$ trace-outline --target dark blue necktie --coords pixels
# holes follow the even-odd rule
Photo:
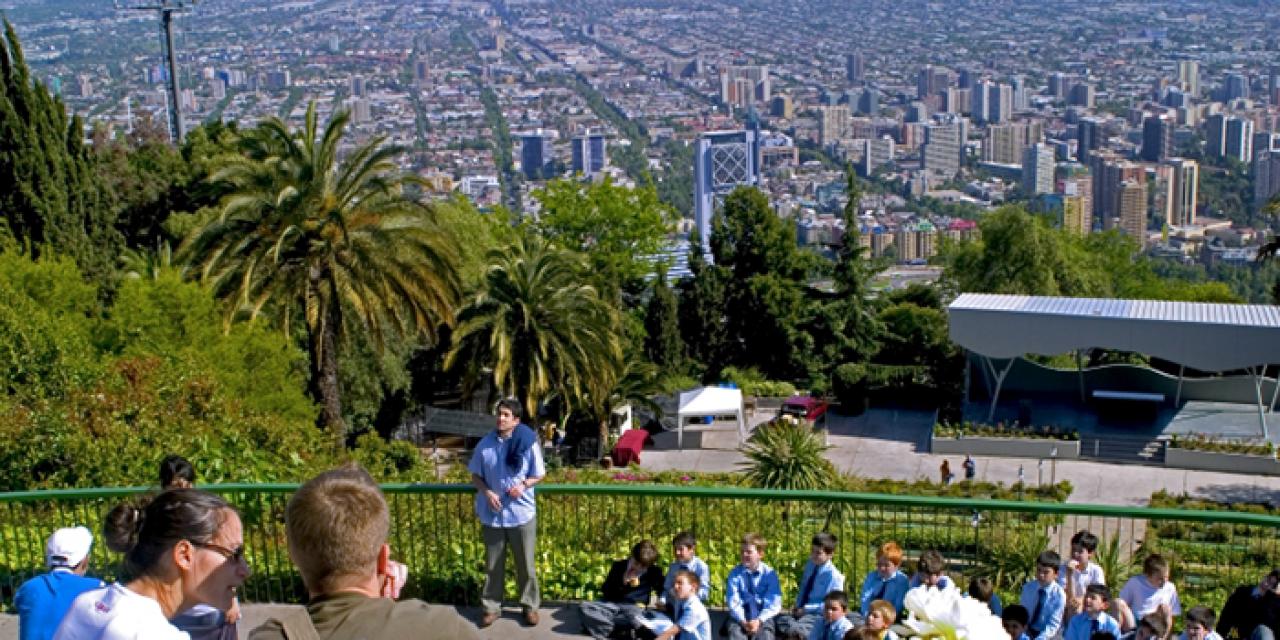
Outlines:
[[[1037,601],[1030,619],[1030,623],[1035,631],[1034,635],[1039,635],[1040,628],[1039,621],[1040,616],[1047,597],[1047,590],[1042,586],[1038,591]]]
[[[759,572],[748,571],[744,577],[744,581],[746,585],[747,596],[744,603],[744,614],[746,621],[756,620],[761,609],[757,596],[757,581],[760,575]]]
[[[873,598],[873,600],[883,600],[887,589],[888,580],[882,580],[882,583],[877,592]]]
[[[801,592],[800,599],[800,606],[803,607],[808,604],[809,597],[812,591],[818,571],[818,567],[815,566],[808,577]]]
[[[674,617],[673,621],[678,627],[679,623],[681,614],[681,606],[680,601],[677,601],[674,608]]]
[[[1091,635],[1097,634],[1100,630],[1100,620],[1095,619],[1091,621],[1090,629]]]

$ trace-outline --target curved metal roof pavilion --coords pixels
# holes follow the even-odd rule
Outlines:
[[[1102,348],[1143,353],[1202,371],[1248,370],[1254,377],[1264,435],[1266,431],[1260,377],[1266,365],[1280,363],[1280,306],[1256,305],[963,293],[949,307],[950,337],[955,343],[983,357],[998,382],[992,402],[993,413],[1003,379],[1014,359],[1029,354],[1052,355],[1093,348]],[[997,372],[990,359],[1010,359],[1003,371]]]

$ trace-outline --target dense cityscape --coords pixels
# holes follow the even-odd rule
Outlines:
[[[798,3],[784,12],[767,3],[711,3],[691,12],[674,2],[257,2],[237,0],[196,3],[176,17],[180,99],[187,123],[215,119],[250,122],[275,114],[299,123],[309,101],[318,101],[321,115],[344,106],[353,112],[355,143],[378,134],[414,150],[404,161],[442,191],[458,191],[483,208],[500,204],[535,215],[539,204],[530,194],[549,178],[575,175],[630,185],[648,171],[664,195],[706,237],[714,195],[739,182],[761,185],[779,215],[794,222],[800,244],[822,247],[840,242],[841,169],[848,162],[882,188],[863,203],[862,240],[874,255],[920,264],[937,254],[940,237],[969,238],[979,213],[1016,200],[1079,233],[1118,228],[1155,255],[1183,262],[1249,264],[1271,223],[1259,210],[1280,188],[1280,53],[1273,22],[1251,3],[1084,3],[1072,12],[1020,2],[910,2],[890,10],[877,3]],[[28,60],[71,109],[123,131],[144,111],[167,122],[166,67],[158,49],[156,12],[50,2],[19,2],[5,8],[27,43]],[[750,147],[739,173],[711,185],[717,148]]]

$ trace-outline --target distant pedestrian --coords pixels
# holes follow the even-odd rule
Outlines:
[[[940,466],[940,471],[941,481],[943,485],[948,485],[951,483],[955,476],[950,467],[949,460],[944,459]]]
[[[966,480],[973,480],[976,476],[976,463],[970,455],[966,454],[965,459],[962,465],[964,472],[964,476]]]

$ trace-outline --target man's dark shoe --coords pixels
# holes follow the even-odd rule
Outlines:
[[[524,612],[523,621],[526,626],[533,627],[537,626],[539,622],[539,613],[535,610],[528,610]]]
[[[478,626],[480,628],[485,628],[490,626],[499,619],[501,615],[500,611],[486,612],[479,621]]]

